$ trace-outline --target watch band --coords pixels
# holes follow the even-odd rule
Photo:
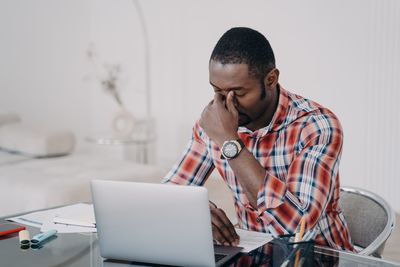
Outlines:
[[[240,139],[240,138],[236,140],[239,144],[239,150],[236,156],[234,157],[237,157],[243,149],[245,146],[244,142]]]

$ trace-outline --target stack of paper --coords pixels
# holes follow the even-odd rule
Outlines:
[[[81,203],[59,208],[45,210],[31,213],[20,216],[6,219],[22,224],[40,228],[42,232],[54,229],[59,233],[66,233],[89,232],[97,232],[96,227],[93,206],[90,204]]]
[[[259,247],[264,245],[269,242],[273,239],[273,236],[270,234],[259,232],[243,230],[241,229],[235,228],[236,231],[240,238],[240,242],[239,242],[238,246],[244,248],[240,251],[246,253],[247,253]]]

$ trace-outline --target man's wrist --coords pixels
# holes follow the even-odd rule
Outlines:
[[[223,147],[221,146],[225,143],[223,142],[234,140],[240,139],[239,135],[237,134],[231,134],[233,135],[228,135],[224,137],[219,140],[218,141],[218,146],[221,147]]]

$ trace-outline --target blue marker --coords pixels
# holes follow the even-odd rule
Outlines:
[[[37,245],[42,242],[46,240],[55,235],[56,235],[57,232],[58,231],[53,229],[46,232],[35,235],[31,240],[31,244],[33,245]]]

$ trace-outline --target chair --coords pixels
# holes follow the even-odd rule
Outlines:
[[[347,222],[352,240],[358,253],[362,255],[370,255],[378,257],[381,257],[386,241],[390,235],[395,226],[395,213],[388,203],[382,198],[376,194],[362,189],[351,187],[341,187],[340,202],[345,218]]]

